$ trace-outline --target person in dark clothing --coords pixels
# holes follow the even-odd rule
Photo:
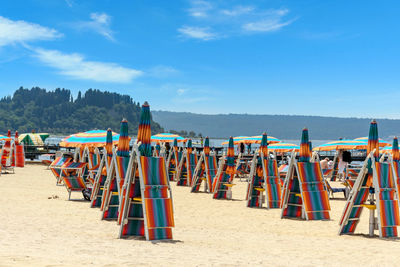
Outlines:
[[[245,146],[244,143],[240,143],[240,153],[242,153],[243,154],[245,150]]]

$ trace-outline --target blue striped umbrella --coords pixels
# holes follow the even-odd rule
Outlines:
[[[178,135],[170,133],[161,133],[151,136],[151,141],[154,142],[172,142],[176,139],[179,142],[184,142],[188,139],[186,139]]]
[[[106,143],[107,131],[103,130],[90,130],[92,131],[83,132],[71,135],[65,138],[60,142],[60,146],[63,147],[82,147],[86,146],[99,147],[104,147]],[[119,139],[119,134],[113,132],[112,135],[113,144],[117,144]]]

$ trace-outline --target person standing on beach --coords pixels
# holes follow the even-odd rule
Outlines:
[[[329,159],[327,156],[326,158],[320,161],[320,165],[321,165],[322,172],[326,171],[328,169],[328,165]]]

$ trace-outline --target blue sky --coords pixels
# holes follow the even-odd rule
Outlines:
[[[400,81],[399,68],[400,57],[398,12],[400,3],[396,1],[339,1],[303,0],[209,1],[201,0],[161,1],[133,0],[129,1],[107,0],[88,1],[80,0],[17,0],[2,2],[0,12],[0,95],[9,95],[20,86],[28,87],[37,86],[49,89],[61,87],[70,89],[76,95],[78,91],[93,88],[129,94],[138,101],[148,100],[153,110],[187,111],[201,113],[294,114],[353,117],[399,118]]]

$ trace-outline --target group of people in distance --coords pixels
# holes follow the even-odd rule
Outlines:
[[[339,159],[338,168],[338,174],[339,180],[343,179],[345,175],[345,171],[348,166],[351,162],[352,161],[351,154],[349,151],[343,150],[339,150],[338,153],[338,161]],[[321,168],[324,173],[326,170],[334,168],[334,162],[327,157],[320,161]]]

